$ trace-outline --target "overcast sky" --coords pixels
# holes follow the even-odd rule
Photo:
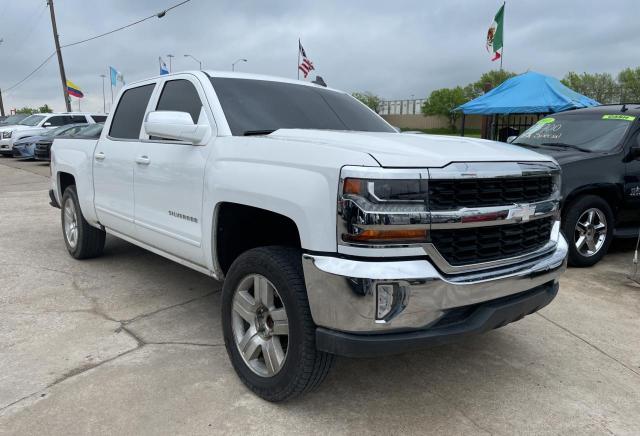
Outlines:
[[[158,57],[173,53],[173,71],[197,68],[197,63],[182,55],[191,54],[203,61],[205,69],[230,70],[232,61],[246,57],[249,62],[236,65],[240,71],[290,77],[296,77],[297,41],[299,36],[317,71],[330,86],[348,91],[369,91],[389,99],[427,96],[434,89],[474,82],[484,72],[498,67],[484,48],[486,31],[501,3],[495,0],[415,1],[364,0],[322,1],[288,0],[255,1],[233,0],[193,0],[159,19],[154,18],[136,26],[88,43],[62,50],[67,76],[85,92],[82,110],[102,110],[101,74],[108,74],[109,64],[120,70],[128,82],[159,74]],[[567,71],[616,73],[622,68],[640,65],[640,2],[632,0],[611,2],[540,0],[536,1],[512,0],[505,5],[504,68],[518,72],[533,70],[561,78]],[[0,38],[5,40],[0,45],[0,88],[6,89],[20,80],[42,62],[54,49],[49,13],[44,0],[0,0]],[[69,43],[114,29],[175,4],[179,0],[56,0],[55,5],[61,44]],[[4,96],[5,109],[48,104],[56,110],[65,109],[55,56],[47,65],[27,81]],[[108,77],[106,83],[107,102],[111,100]],[[77,110],[77,99],[72,99],[73,108]]]

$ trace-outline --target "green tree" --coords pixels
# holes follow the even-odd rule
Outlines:
[[[476,98],[484,94],[485,85],[489,84],[491,89],[496,87],[503,83],[506,80],[517,75],[516,73],[504,70],[491,70],[482,74],[479,80],[466,86],[464,89],[466,95],[469,100]]]
[[[22,107],[24,108],[17,109],[16,112],[18,114],[26,114],[30,115],[38,111],[36,109],[28,107]]]
[[[373,110],[377,112],[379,107],[382,100],[380,97],[370,92],[366,91],[367,92],[352,92],[352,96],[360,101],[367,106]]]
[[[38,108],[38,112],[41,113],[51,113],[54,111],[47,105],[49,104],[44,104],[44,105]]]
[[[586,96],[592,98],[601,103],[611,103],[617,100],[617,91],[618,87],[612,75],[608,73],[588,73],[584,72],[580,74],[574,72],[570,72],[560,81],[565,85],[573,90]]]
[[[626,102],[640,102],[640,66],[635,68],[627,68],[621,71],[618,75],[618,80],[621,90],[621,98]]]
[[[469,100],[468,99],[463,88],[459,86],[452,88],[444,88],[433,91],[423,105],[422,110],[423,114],[428,115],[437,115],[446,116],[449,120],[450,127],[454,130],[456,121],[460,113],[458,112],[453,112],[454,109]]]

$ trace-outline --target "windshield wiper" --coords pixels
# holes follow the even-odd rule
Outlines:
[[[563,148],[569,148],[577,150],[584,152],[590,153],[593,151],[592,150],[578,146],[572,144],[562,143],[560,142],[556,143],[552,143],[548,142],[546,143],[542,143],[539,145],[546,146],[553,146]]]
[[[530,147],[539,148],[539,146],[538,145],[523,143],[525,142],[513,142],[510,144],[515,145],[520,145]]]
[[[273,129],[269,129],[271,130],[248,130],[243,132],[243,136],[252,136],[263,135],[267,135],[274,132],[275,130]]]

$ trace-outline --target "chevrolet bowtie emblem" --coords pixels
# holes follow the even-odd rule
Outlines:
[[[513,219],[524,222],[529,221],[531,217],[535,214],[535,206],[525,205],[520,205],[511,209],[510,209],[506,219]]]

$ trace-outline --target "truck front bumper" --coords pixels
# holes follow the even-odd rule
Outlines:
[[[331,353],[349,356],[366,356],[398,353],[435,344],[441,344],[464,336],[489,330],[517,320],[545,306],[555,297],[558,287],[557,278],[565,270],[568,247],[563,237],[556,231],[557,242],[554,249],[537,258],[506,267],[467,273],[447,275],[441,272],[428,260],[363,261],[308,254],[303,254],[303,266],[310,308],[317,327],[317,348]],[[382,317],[380,311],[381,303],[387,307]]]

